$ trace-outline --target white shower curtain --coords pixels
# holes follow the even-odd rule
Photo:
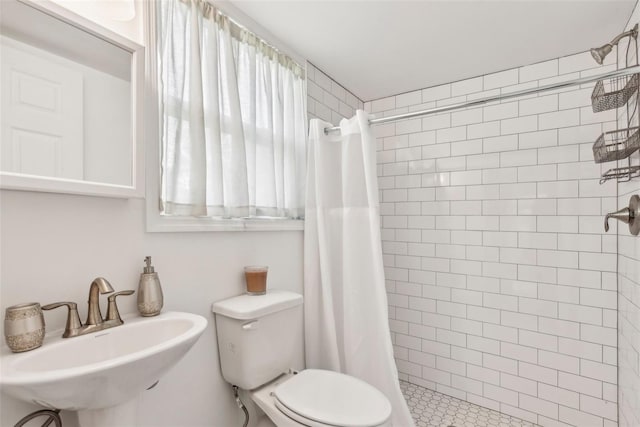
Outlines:
[[[342,120],[339,133],[324,134],[324,129],[333,125],[317,120],[311,120],[310,130],[305,229],[305,320],[306,366],[342,372],[359,378],[374,386],[386,395],[392,406],[392,422],[395,427],[406,427],[414,425],[407,406],[400,390],[388,323],[388,313],[381,245],[378,192],[376,170],[376,146],[368,122],[369,116],[363,111],[357,111],[356,116],[349,120]]]

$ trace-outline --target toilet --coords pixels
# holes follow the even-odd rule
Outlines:
[[[307,369],[297,372],[291,370],[296,354],[300,354],[303,346],[302,307],[303,300],[301,295],[287,291],[271,290],[264,295],[241,295],[214,303],[211,310],[215,313],[218,344],[222,374],[226,381],[248,392],[254,402],[277,427],[390,427],[391,406],[386,396],[374,387],[355,377],[327,370]]]

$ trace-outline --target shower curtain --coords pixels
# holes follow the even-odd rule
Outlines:
[[[381,245],[375,139],[372,135],[368,122],[369,116],[363,111],[357,111],[355,118],[342,120],[339,133],[324,134],[324,129],[333,125],[315,119],[311,121],[310,128],[304,243],[305,274],[304,281],[305,303],[305,348],[307,368],[329,369],[357,377],[371,384],[386,395],[392,406],[392,425],[398,427],[414,426],[412,419],[400,390],[388,323],[388,313]]]

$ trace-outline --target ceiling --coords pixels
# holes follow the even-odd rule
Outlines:
[[[464,1],[330,0],[232,0],[232,4],[292,49],[365,101],[459,80],[581,52],[606,43],[623,30],[637,0],[537,0],[533,1],[511,0],[492,1],[470,0]]]

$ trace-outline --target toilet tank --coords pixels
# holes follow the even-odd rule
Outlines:
[[[292,368],[296,355],[303,347],[302,295],[287,291],[271,290],[263,295],[241,295],[214,303],[212,309],[215,315],[218,345],[222,374],[226,381],[245,390],[251,390],[266,383]]]

